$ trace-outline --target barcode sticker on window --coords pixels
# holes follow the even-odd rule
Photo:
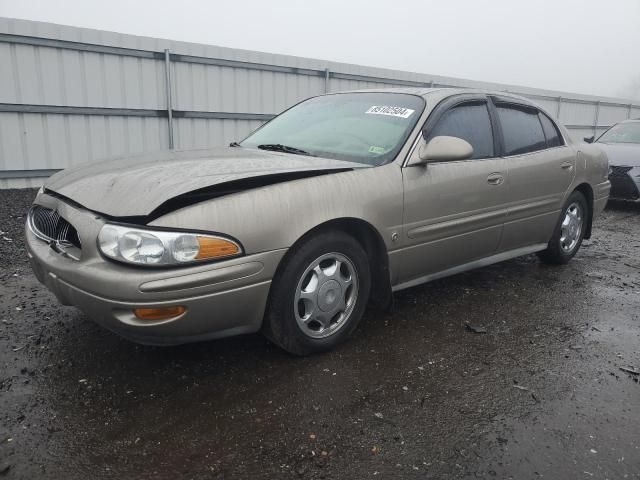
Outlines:
[[[364,113],[368,114],[372,114],[385,115],[403,118],[409,118],[413,114],[415,110],[402,107],[386,106],[372,106]]]

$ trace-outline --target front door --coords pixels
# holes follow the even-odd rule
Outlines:
[[[462,138],[472,145],[474,152],[471,159],[459,161],[433,162],[426,165],[409,166],[403,169],[403,180],[405,196],[403,247],[401,251],[401,262],[400,283],[405,283],[492,255],[498,248],[506,212],[505,205],[506,172],[504,159],[497,156],[491,118],[486,99],[482,97],[469,98],[465,95],[466,99],[443,110],[430,126],[431,116],[423,133],[427,141],[436,136],[444,135]],[[416,148],[413,155],[418,155]]]

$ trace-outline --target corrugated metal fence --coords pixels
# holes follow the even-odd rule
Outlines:
[[[578,138],[600,132],[617,121],[640,115],[640,105],[615,99],[572,94],[397,71],[303,58],[142,37],[36,22],[0,18],[0,184],[0,188],[38,185],[54,171],[81,163],[115,156],[169,148],[186,149],[222,145],[241,138],[277,113],[304,98],[331,91],[389,86],[454,86],[507,90],[532,98],[558,117]]]

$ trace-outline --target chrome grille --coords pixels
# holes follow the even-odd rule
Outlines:
[[[34,205],[29,212],[28,217],[28,223],[31,230],[37,237],[47,242],[54,242],[62,246],[72,246],[81,249],[81,243],[75,228],[56,211],[42,206]]]

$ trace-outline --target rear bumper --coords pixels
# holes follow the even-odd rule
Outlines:
[[[78,307],[92,320],[110,330],[138,343],[161,345],[171,345],[254,332],[261,327],[272,277],[286,250],[279,250],[250,255],[216,263],[183,268],[159,269],[147,269],[118,264],[105,259],[98,254],[95,242],[83,242],[82,258],[77,261],[59,254],[27,228],[25,233],[28,254],[35,276],[64,304]],[[185,314],[168,320],[156,321],[139,320],[133,313],[133,309],[141,307],[178,306],[186,307]],[[83,212],[79,210],[69,211],[61,205],[61,214],[69,216],[68,220],[81,226]]]
[[[594,192],[594,208],[593,215],[594,217],[600,214],[604,209],[606,205],[609,198],[611,187],[611,183],[608,179],[607,181],[595,185]]]

